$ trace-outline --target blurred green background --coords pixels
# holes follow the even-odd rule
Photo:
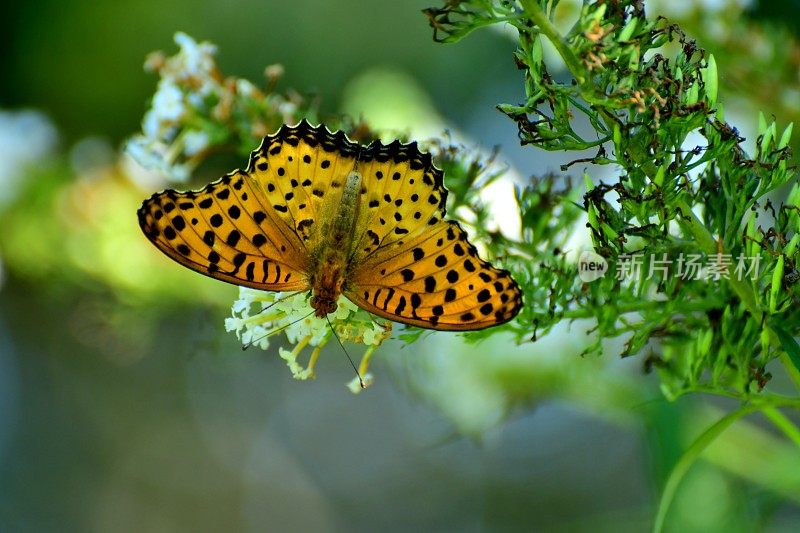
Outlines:
[[[281,62],[287,71],[280,84],[318,95],[323,109],[383,117],[397,127],[420,127],[391,116],[392,109],[415,110],[432,127],[446,127],[486,149],[496,145],[520,177],[558,169],[563,156],[519,148],[514,125],[493,109],[496,103],[521,99],[522,83],[511,57],[515,42],[501,31],[479,31],[454,47],[435,44],[421,10],[433,1],[340,1],[131,2],[38,1],[5,5],[0,16],[0,258],[3,270],[0,292],[0,531],[441,530],[643,531],[649,528],[665,476],[690,440],[733,405],[694,397],[666,403],[641,359],[617,360],[623,339],[609,344],[604,360],[579,358],[589,324],[575,323],[536,343],[517,347],[501,336],[471,347],[452,334],[435,334],[409,346],[393,341],[380,348],[371,364],[377,383],[357,397],[344,387],[352,372],[338,346],[324,350],[314,382],[295,382],[276,352],[243,351],[223,326],[237,289],[183,270],[158,253],[139,233],[135,212],[142,199],[165,185],[131,180],[117,153],[124,139],[137,131],[157,79],[141,69],[145,56],[154,49],[174,53],[173,33],[178,30],[219,45],[218,63],[225,73],[263,83],[264,66]],[[673,531],[795,531],[800,525],[800,454],[756,418],[738,424],[712,446],[684,480],[667,523]],[[740,58],[725,49],[745,20],[741,2],[648,2],[651,16],[661,12],[680,19],[718,58],[727,97],[736,102],[745,134],[756,113],[797,114],[798,101],[769,101],[736,76]],[[762,31],[786,31],[787,48],[774,53],[797,53],[797,44],[779,22],[792,8],[792,2],[775,3],[757,19]],[[200,169],[191,183],[203,184],[243,162],[234,157]]]

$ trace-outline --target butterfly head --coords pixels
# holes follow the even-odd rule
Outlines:
[[[310,304],[315,310],[315,316],[322,318],[337,310],[337,304],[335,299],[331,299],[330,296],[325,296],[318,294],[314,294],[310,300]]]

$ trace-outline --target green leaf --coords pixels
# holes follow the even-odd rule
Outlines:
[[[774,313],[777,308],[777,300],[782,284],[784,269],[784,255],[779,255],[772,277],[772,285],[770,293],[770,312]]]
[[[784,254],[787,256],[793,256],[800,241],[800,233],[796,233],[784,249]]]
[[[704,78],[707,97],[710,106],[713,107],[716,103],[718,92],[718,81],[717,66],[713,54],[709,55],[709,56]]]
[[[765,134],[767,130],[767,126],[766,119],[763,113],[764,112],[759,112],[758,117],[758,125],[757,134],[759,135],[763,135]]]
[[[630,39],[637,27],[638,19],[636,17],[632,17],[625,26],[620,32],[617,37],[618,41],[623,42],[627,41]]]
[[[784,131],[777,146],[778,149],[782,149],[787,146],[791,138],[793,127],[793,123],[789,123],[789,124]]]
[[[781,344],[781,347],[784,349],[795,368],[800,372],[800,346],[795,338],[778,325],[772,324],[770,326],[777,336]]]

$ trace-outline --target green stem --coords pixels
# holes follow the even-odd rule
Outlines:
[[[763,414],[779,429],[800,448],[800,429],[787,417],[774,406],[762,407]]]
[[[690,394],[704,394],[729,398],[741,401],[748,401],[760,409],[775,408],[787,408],[800,410],[800,398],[786,396],[764,392],[759,393],[748,398],[741,393],[715,387],[699,385],[686,388],[669,399],[673,401]]]
[[[742,407],[724,417],[712,425],[697,438],[682,455],[670,473],[661,496],[653,528],[653,533],[659,533],[663,530],[665,518],[670,505],[676,493],[678,485],[699,455],[726,429],[734,422],[740,418],[757,410],[755,405],[750,404]]]
[[[796,388],[800,391],[800,372],[792,361],[788,354],[784,353],[779,357],[782,364],[786,370],[789,376]],[[771,330],[771,337],[774,336],[774,332]]]
[[[542,34],[546,36],[556,49],[562,58],[570,72],[579,84],[583,85],[586,80],[585,70],[579,59],[573,52],[569,46],[568,42],[564,39],[545,13],[534,0],[521,0],[525,15],[537,26]]]

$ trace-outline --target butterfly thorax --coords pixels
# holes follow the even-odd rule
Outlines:
[[[322,227],[322,233],[312,257],[311,282],[313,293],[310,303],[315,310],[315,315],[321,318],[337,309],[336,301],[341,294],[346,281],[353,240],[355,222],[357,214],[357,202],[362,180],[361,174],[354,170],[348,174],[340,200],[324,208],[336,213],[330,218],[331,223]]]

